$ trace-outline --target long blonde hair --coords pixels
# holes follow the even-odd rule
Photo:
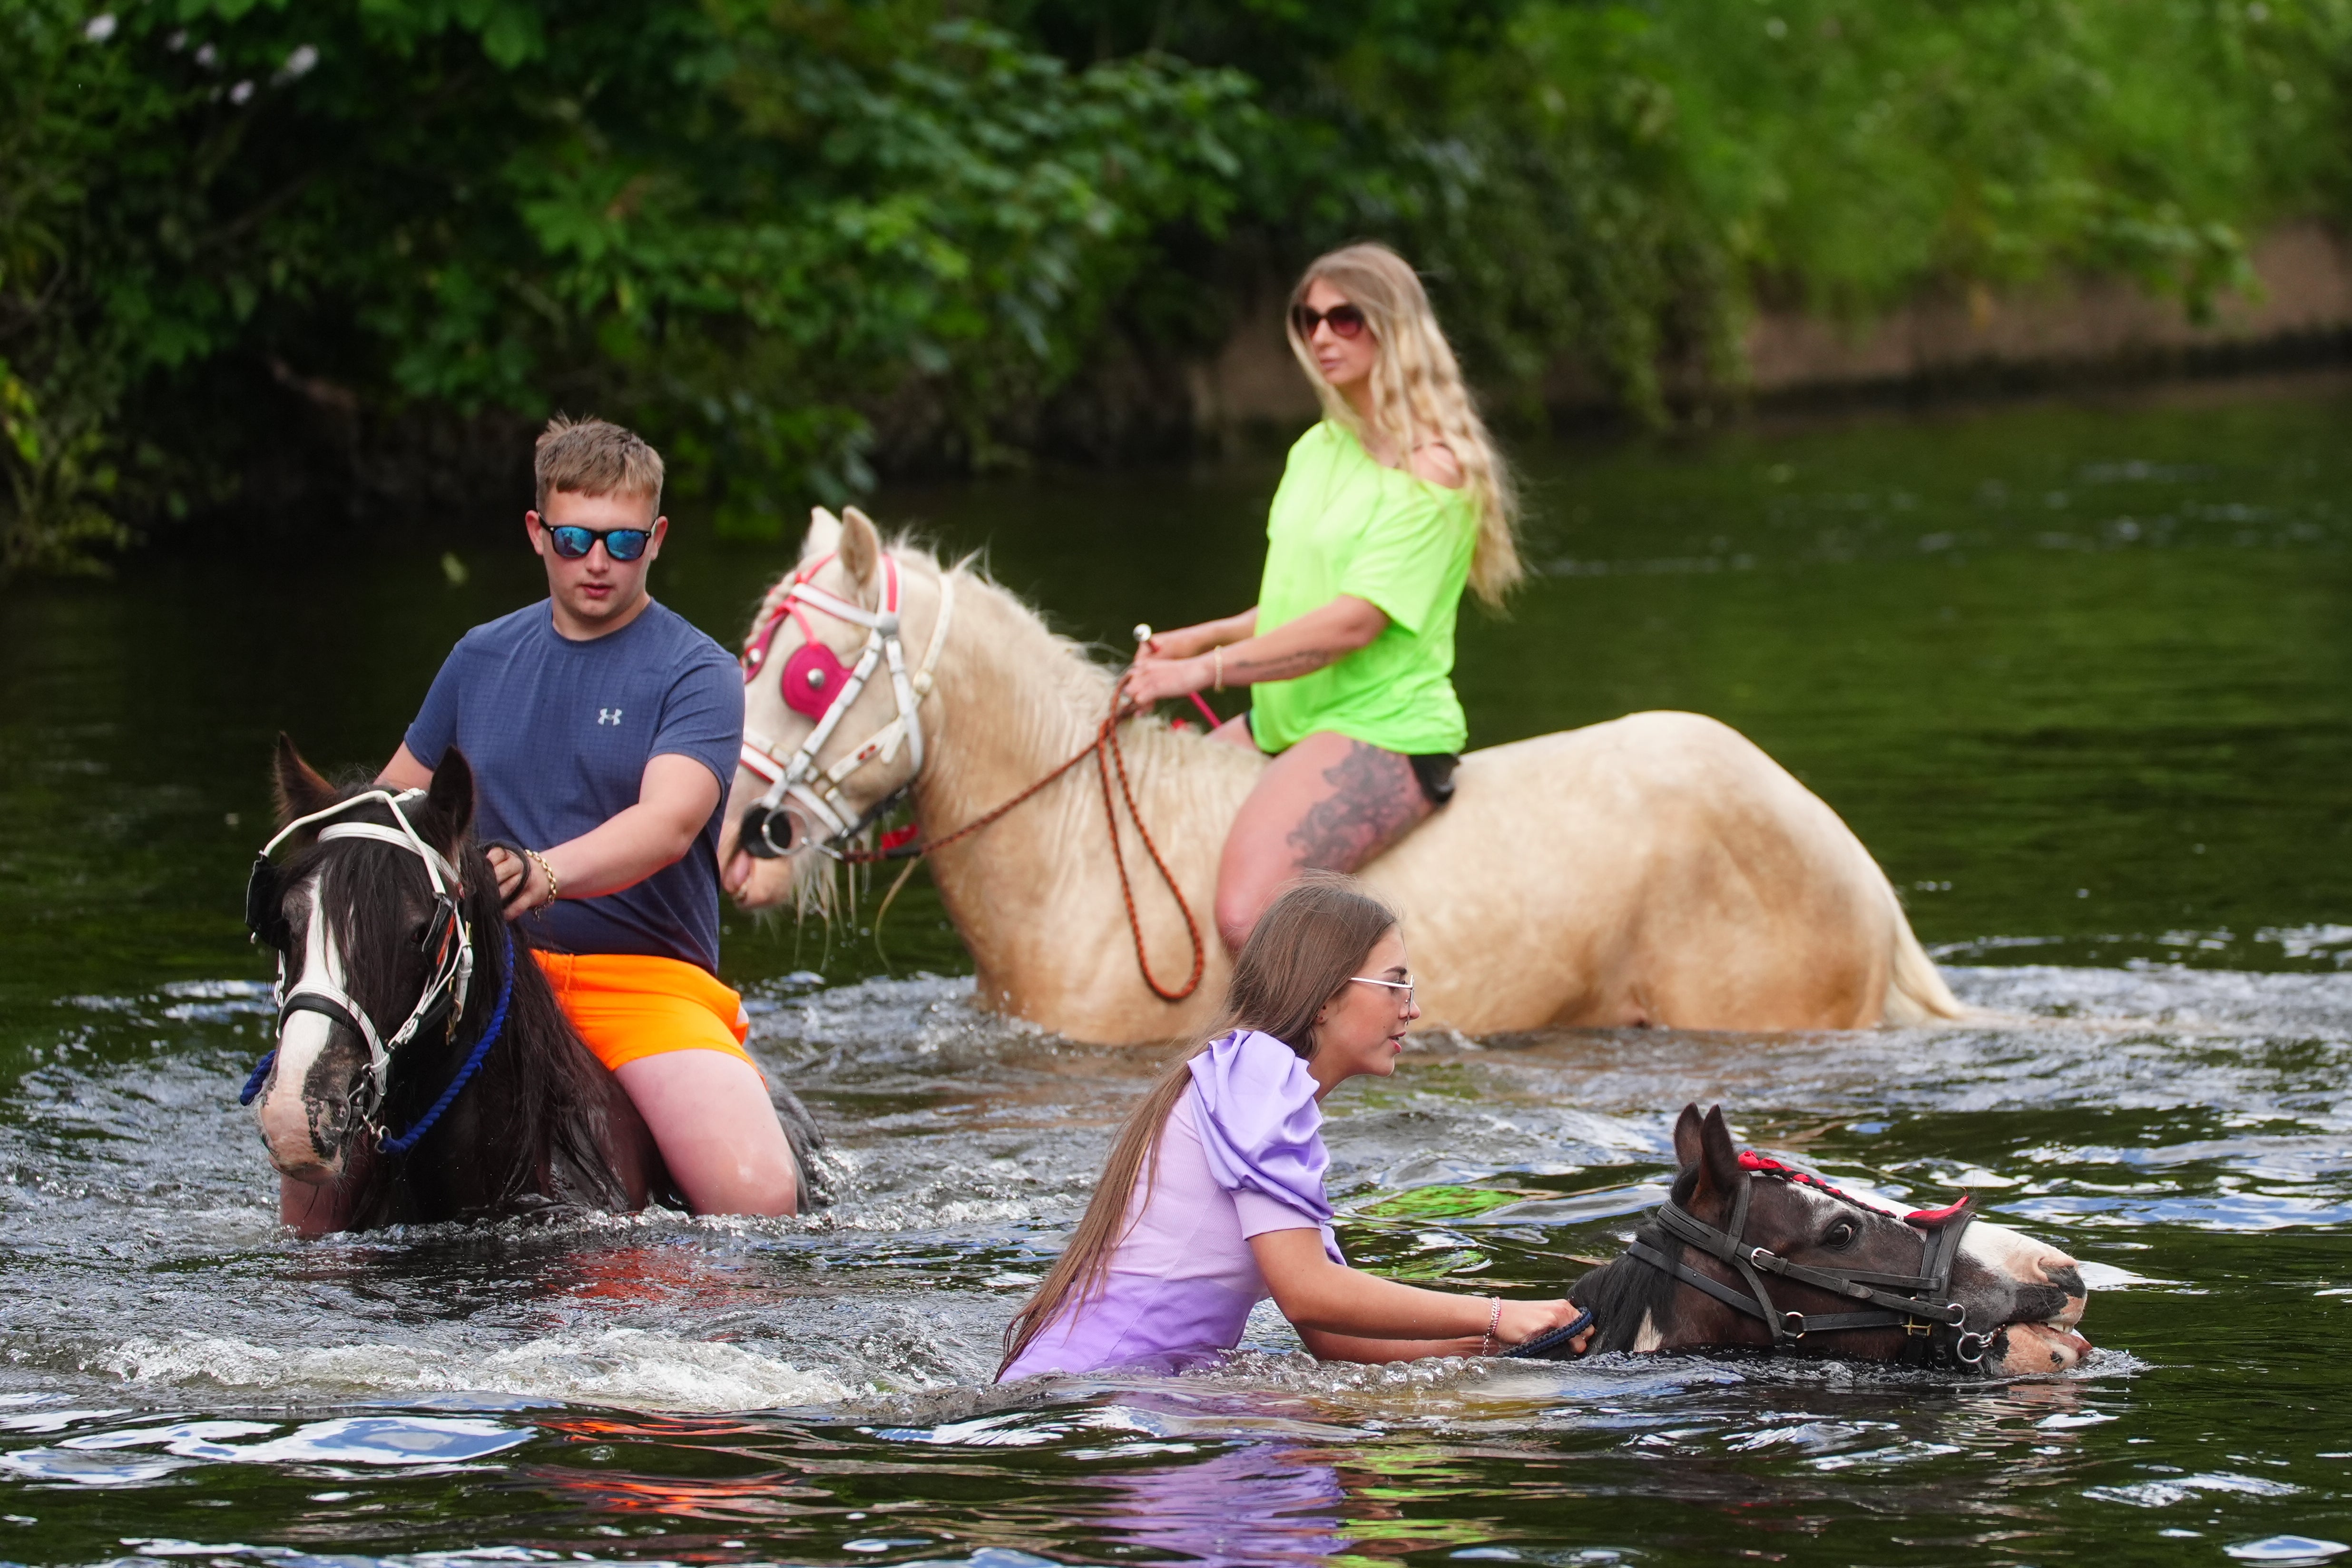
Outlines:
[[[1159,1142],[1169,1117],[1191,1080],[1190,1061],[1234,1029],[1257,1029],[1285,1042],[1302,1058],[1312,1058],[1317,1016],[1340,991],[1397,921],[1394,910],[1360,882],[1336,873],[1310,871],[1285,889],[1263,913],[1235,960],[1225,1005],[1217,1024],[1162,1073],[1121,1126],[1087,1209],[1062,1256],[1008,1324],[999,1377],[1064,1310],[1080,1310],[1104,1289],[1112,1255],[1148,1205],[1157,1180]],[[1135,1184],[1150,1160],[1142,1202],[1130,1206]]]
[[[1517,542],[1517,497],[1512,475],[1479,415],[1418,275],[1393,249],[1375,242],[1361,242],[1328,253],[1308,265],[1293,292],[1285,331],[1329,420],[1352,433],[1371,451],[1382,437],[1394,445],[1402,463],[1430,441],[1441,441],[1454,453],[1479,513],[1480,529],[1468,580],[1469,588],[1489,605],[1497,605],[1524,575]],[[1364,314],[1378,348],[1370,379],[1373,431],[1325,377],[1297,326],[1294,311],[1318,279],[1329,283]]]

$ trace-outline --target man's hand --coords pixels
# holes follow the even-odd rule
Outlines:
[[[544,871],[530,858],[515,856],[501,847],[492,846],[485,853],[497,879],[506,918],[510,921],[553,901],[554,889],[548,885]]]

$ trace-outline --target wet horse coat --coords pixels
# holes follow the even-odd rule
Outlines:
[[[1599,1330],[1591,1350],[1642,1352],[1730,1348],[1770,1349],[1851,1360],[1926,1362],[2002,1375],[2051,1374],[2079,1365],[2091,1348],[2076,1331],[2088,1295],[2077,1263],[2063,1252],[1981,1219],[1967,1226],[1950,1264],[1945,1302],[1918,1292],[1921,1318],[1916,1323],[1822,1331],[1817,1325],[1853,1312],[1858,1299],[1777,1273],[1770,1278],[1768,1315],[1746,1313],[1726,1300],[1748,1295],[1754,1282],[1728,1262],[1689,1245],[1655,1219],[1641,1227],[1629,1253],[1581,1277],[1570,1289],[1570,1300],[1592,1311]],[[1683,1166],[1670,1200],[1706,1226],[1724,1227],[1745,1206],[1745,1243],[1761,1247],[1799,1273],[1915,1275],[1962,1205],[1905,1217],[1875,1209],[1785,1165],[1738,1153],[1718,1107],[1702,1118],[1693,1104],[1679,1117],[1675,1143]],[[1960,1310],[1953,1335],[1972,1341],[1958,1358],[1925,1356],[1932,1313],[1945,1306]],[[1801,1337],[1773,1333],[1767,1319],[1782,1312],[1797,1316]],[[1675,1268],[1689,1268],[1716,1282],[1713,1290],[1679,1278]]]
[[[1425,1016],[1420,1026],[1478,1034],[1557,1024],[1758,1030],[1850,1027],[1958,1016],[1962,1011],[1917,943],[1885,874],[1831,809],[1734,730],[1695,714],[1655,712],[1473,752],[1462,758],[1454,800],[1360,871],[1403,915]],[[931,873],[975,963],[980,1003],[1080,1039],[1133,1044],[1173,1039],[1205,1028],[1223,992],[1230,959],[1209,929],[1204,984],[1179,1005],[1156,999],[1139,974],[1097,784],[1082,766],[988,828],[934,855]],[[1115,679],[1004,590],[956,567],[952,613],[919,710],[926,744],[919,771],[906,749],[853,766],[842,778],[840,808],[849,820],[906,789],[926,837],[939,839],[1026,788],[1087,742],[1108,709]],[[1206,918],[1226,829],[1265,761],[1148,719],[1121,726],[1125,760],[1142,816],[1195,912]],[[779,676],[809,635],[824,639],[836,663],[856,659],[868,628],[817,616],[780,626],[746,690],[748,729],[778,761],[813,732],[811,718],[786,703]],[[871,523],[853,510],[844,523],[820,512],[803,550],[824,592],[870,609],[881,602],[885,547]],[[804,847],[790,858],[751,862],[736,895],[751,910],[821,901],[830,864]],[[933,646],[947,567],[901,545],[899,637],[914,651]],[[815,760],[842,767],[898,716],[887,683],[875,680],[847,704]],[[1176,904],[1140,869],[1136,892],[1144,942],[1160,975],[1182,976],[1191,953]],[[719,848],[724,865],[773,772],[738,771]],[[1144,868],[1144,847],[1122,815],[1118,838],[1129,868]],[[758,622],[765,630],[782,607],[780,582]]]

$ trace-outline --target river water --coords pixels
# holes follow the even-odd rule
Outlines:
[[[456,634],[535,592],[508,518],[411,519],[372,542],[341,524],[131,559],[114,584],[13,585],[0,626],[0,1562],[1072,1563],[2322,1561],[2351,1538],[2352,1110],[2351,393],[2304,381],[1742,432],[1694,445],[1562,445],[1529,453],[1534,579],[1507,620],[1465,616],[1461,684],[1480,744],[1658,706],[1710,711],[1752,734],[1843,813],[1887,866],[1961,995],[2001,1016],[1958,1027],[1793,1037],[1563,1031],[1414,1050],[1394,1080],[1340,1091],[1328,1127],[1343,1242],[1360,1263],[1409,1279],[1552,1294],[1661,1195],[1673,1113],[1719,1099],[1746,1140],[1892,1202],[1944,1203],[1965,1185],[1997,1216],[2069,1247],[2093,1280],[2090,1363],[2061,1380],[1968,1384],[1826,1363],[1621,1357],[1560,1366],[1317,1367],[1263,1308],[1244,1352],[1213,1373],[990,1389],[1003,1323],[1071,1226],[1145,1063],[974,1014],[954,938],[919,879],[880,933],[730,921],[726,965],[756,1013],[754,1051],[829,1130],[837,1202],[803,1222],[613,1218],[562,1229],[438,1228],[298,1244],[275,1228],[272,1179],[234,1093],[266,1030],[265,971],[240,931],[241,872],[264,831],[267,742],[281,726],[324,763],[380,762]],[[886,495],[875,510],[988,563],[1071,632],[1105,639],[1245,604],[1276,465],[1245,461],[1197,473],[1042,478]],[[730,644],[782,551],[700,541],[686,518],[656,589]]]

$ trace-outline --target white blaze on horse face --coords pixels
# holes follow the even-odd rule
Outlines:
[[[341,1176],[345,1150],[341,1142],[322,1151],[313,1130],[313,1107],[305,1100],[304,1088],[329,1043],[333,1023],[319,1012],[299,1011],[288,1016],[278,1037],[276,1064],[266,1092],[254,1108],[272,1164],[282,1173],[299,1182],[324,1183]],[[289,979],[288,992],[322,980],[338,992],[343,988],[344,973],[330,926],[318,909],[319,873],[285,892],[289,916],[309,909],[299,970]]]
[[[1971,1225],[1962,1242],[1962,1254],[1996,1275],[2028,1287],[2055,1286],[2065,1292],[2063,1308],[2039,1320],[2000,1325],[1994,1360],[1989,1361],[1988,1370],[2002,1375],[2043,1375],[2071,1370],[2090,1353],[2090,1344],[2074,1329],[2085,1310],[2086,1299],[2076,1260],[2062,1251],[2002,1226],[1981,1221]]]

